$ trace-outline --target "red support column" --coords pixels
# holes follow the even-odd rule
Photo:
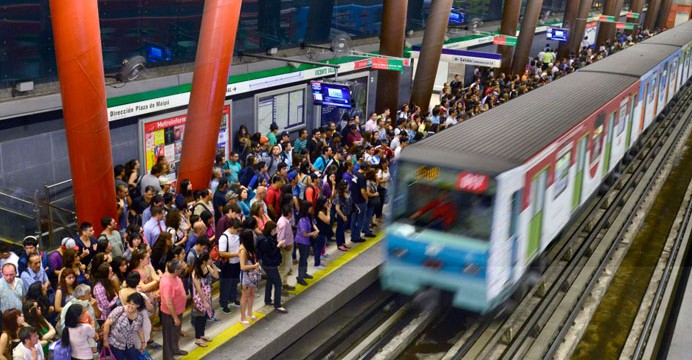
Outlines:
[[[535,0],[533,1],[528,1],[521,24],[521,30],[517,42],[517,47],[513,58],[512,69],[512,73],[520,75],[524,73],[526,65],[528,62],[530,55],[531,46],[535,33],[536,26],[541,10],[543,0]]]
[[[443,45],[452,5],[452,0],[435,0],[432,3],[428,17],[421,47],[420,57],[419,57],[411,95],[411,102],[423,109],[428,109]]]
[[[105,216],[117,217],[115,188],[108,118],[97,0],[66,1],[62,0],[50,0],[50,7],[58,72],[63,106],[63,113],[73,186],[75,205],[78,221],[92,223],[97,231],[101,231],[100,219]]]
[[[383,7],[380,49],[380,54],[388,56],[401,57],[403,54],[408,0],[385,0]],[[401,73],[397,71],[380,70],[378,72],[376,102],[376,111],[381,112],[388,107],[394,115],[399,105],[399,92]]]
[[[216,147],[229,73],[241,8],[242,0],[206,0],[203,15],[196,56],[188,114],[178,175],[179,180],[190,179],[195,189],[200,189],[208,187],[211,177],[211,170],[214,162]]]
[[[512,37],[516,36],[516,31],[518,24],[521,5],[521,0],[505,0],[503,10],[502,20],[501,22],[500,33],[504,35],[512,36]],[[513,46],[498,45],[498,51],[502,56],[502,60],[501,71],[509,76],[511,70],[513,51]]]
[[[575,26],[575,22],[577,15],[580,3],[581,2],[577,0],[567,1],[567,2],[562,25],[562,28],[569,29],[568,41],[570,40],[574,32]],[[565,58],[569,56],[570,50],[569,41],[565,42],[560,42],[558,48],[558,54],[557,58],[561,59]]]

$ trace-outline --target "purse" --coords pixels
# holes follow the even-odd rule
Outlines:
[[[116,357],[114,356],[110,347],[103,347],[101,350],[99,358],[101,360],[106,360],[110,359],[112,360],[116,360]]]

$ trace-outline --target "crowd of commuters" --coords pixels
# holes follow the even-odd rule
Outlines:
[[[295,139],[272,123],[269,134],[251,133],[242,125],[236,134],[230,159],[218,154],[209,186],[180,179],[177,193],[166,175],[171,171],[164,156],[146,173],[136,159],[115,167],[118,218],[103,217],[100,225],[104,230],[97,236],[91,223],[81,223],[77,235],[62,239],[60,248],[47,254],[39,249],[39,241],[31,235],[23,239],[24,253],[0,258],[3,278],[0,282],[0,310],[2,314],[2,333],[0,337],[0,359],[43,359],[51,352],[55,358],[92,359],[100,352],[118,359],[140,359],[148,354],[147,349],[163,348],[164,359],[187,354],[178,346],[179,336],[193,336],[197,345],[205,348],[212,339],[205,335],[206,322],[217,321],[216,311],[230,313],[237,306],[242,324],[249,327],[257,319],[253,313],[256,287],[266,277],[264,303],[286,314],[281,298],[298,284],[305,286],[313,277],[308,271],[309,260],[317,270],[325,268],[327,242],[335,241],[337,250],[345,252],[374,235],[383,220],[383,207],[388,201],[389,185],[400,151],[408,145],[490,109],[633,44],[633,39],[618,34],[617,38],[595,49],[586,44],[579,53],[558,61],[549,46],[531,60],[523,75],[508,76],[485,69],[476,71],[474,81],[466,87],[459,76],[442,90],[439,104],[428,112],[413,104],[404,104],[398,112],[372,113],[364,122],[357,116],[310,131],[301,130]],[[188,335],[180,330],[184,309],[190,308],[194,335]],[[219,281],[220,294],[218,307],[212,303],[212,282]],[[152,331],[162,331],[163,345],[152,341]],[[651,36],[644,30],[635,41]]]

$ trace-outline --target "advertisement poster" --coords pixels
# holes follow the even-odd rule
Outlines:
[[[168,176],[171,181],[175,182],[178,164],[180,160],[184,135],[185,134],[186,110],[153,118],[142,120],[140,128],[140,155],[143,159],[143,168],[148,172],[155,163],[158,156],[165,156],[170,168],[170,172]],[[217,153],[224,154],[228,159],[231,149],[231,108],[230,104],[226,104],[223,108],[219,133],[217,140]]]

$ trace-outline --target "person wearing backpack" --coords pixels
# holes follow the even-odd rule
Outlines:
[[[287,313],[287,310],[281,305],[282,285],[281,277],[279,271],[279,267],[282,261],[281,249],[284,245],[286,240],[277,241],[277,224],[273,221],[268,221],[265,225],[263,232],[257,243],[257,247],[258,257],[262,268],[266,274],[267,280],[265,287],[265,298],[264,300],[266,305],[273,305],[275,310],[280,313]],[[274,299],[272,302],[272,289],[274,293]]]
[[[219,257],[219,266],[221,270],[220,281],[220,305],[224,313],[230,313],[229,305],[239,306],[237,287],[240,281],[240,261],[238,253],[240,244],[239,233],[242,229],[242,223],[237,219],[232,219],[230,227],[225,230],[219,237],[218,243]]]

